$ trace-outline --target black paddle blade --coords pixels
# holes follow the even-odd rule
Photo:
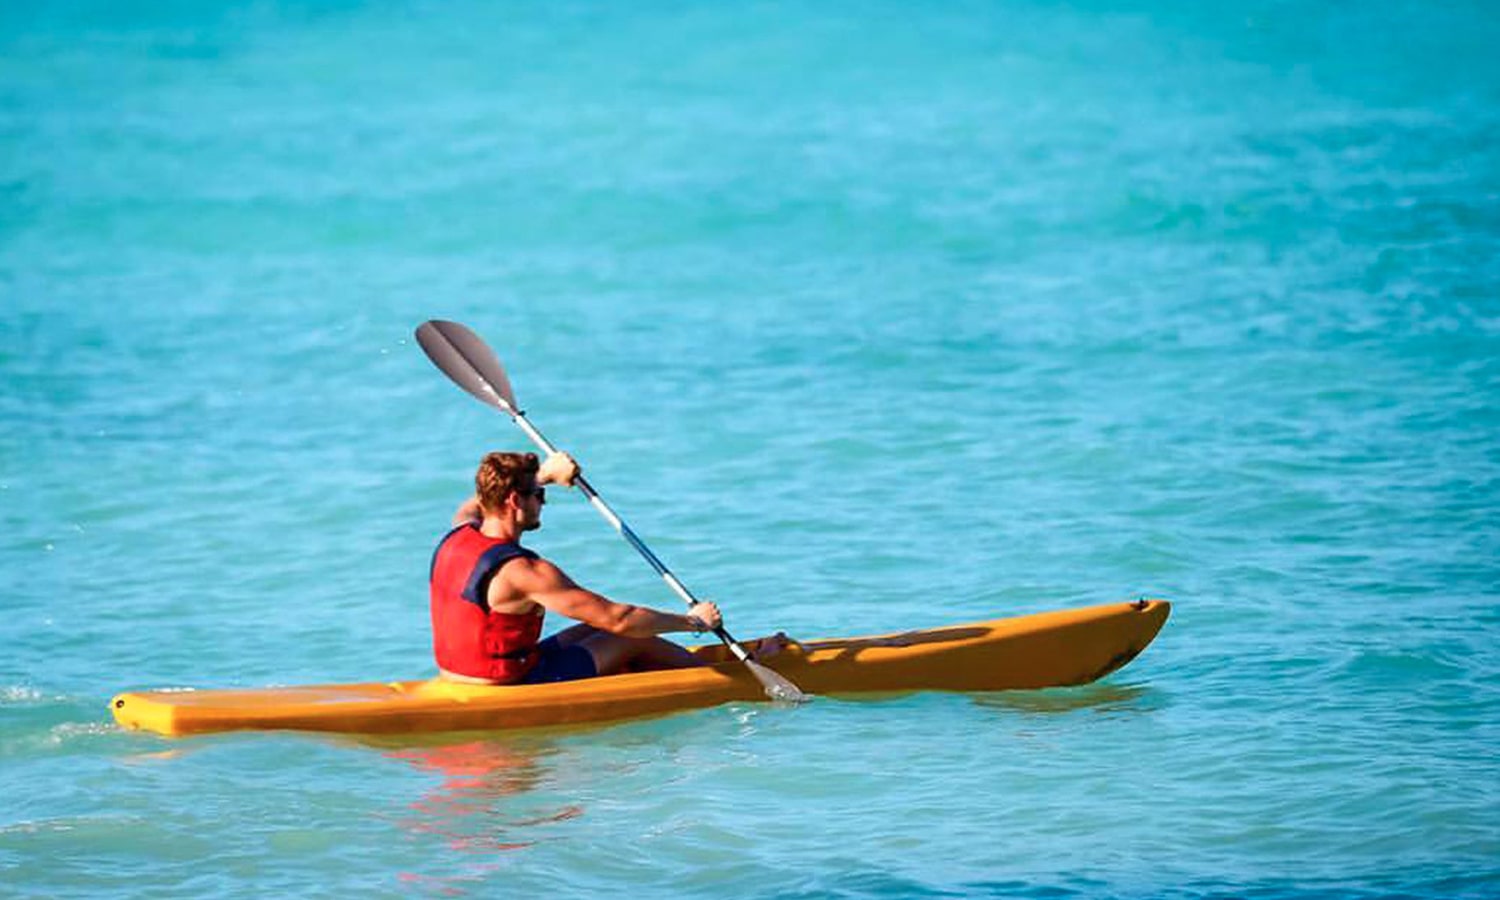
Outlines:
[[[416,328],[416,339],[433,363],[460,387],[485,403],[513,415],[519,410],[510,384],[504,370],[495,354],[478,335],[462,324],[441,320],[431,320]]]

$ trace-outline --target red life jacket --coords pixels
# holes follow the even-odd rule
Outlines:
[[[490,611],[486,596],[493,577],[505,563],[517,558],[536,559],[537,555],[515,543],[485,536],[476,525],[466,524],[449,531],[435,551],[430,570],[430,598],[435,657],[439,668],[450,673],[506,683],[519,681],[537,664],[537,649],[544,616],[540,614],[509,614]]]

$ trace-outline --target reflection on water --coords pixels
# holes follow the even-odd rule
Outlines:
[[[1030,714],[1055,714],[1089,710],[1100,713],[1143,713],[1163,708],[1166,696],[1157,689],[1144,685],[1120,684],[1091,684],[1078,687],[1023,691],[1016,690],[972,695],[972,702],[976,706],[987,709]]]
[[[452,850],[476,852],[514,850],[530,847],[538,841],[534,828],[575,818],[585,811],[577,804],[538,808],[537,804],[545,795],[556,767],[547,762],[560,751],[555,743],[539,736],[484,737],[447,735],[425,740],[402,739],[398,742],[371,738],[360,741],[420,770],[440,775],[439,783],[410,806],[413,815],[396,823],[411,833],[441,836]]]
[[[183,747],[175,747],[165,750],[133,753],[120,757],[120,761],[125,765],[148,764],[154,764],[183,758],[187,756],[191,748]]]

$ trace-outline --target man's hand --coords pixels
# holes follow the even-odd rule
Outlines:
[[[479,499],[476,495],[470,497],[459,506],[454,515],[453,526],[482,521],[483,517],[483,512],[481,508]]]
[[[688,618],[701,625],[701,630],[707,631],[716,629],[722,625],[722,616],[716,604],[709,602],[701,602],[691,607],[688,613]]]
[[[580,473],[580,468],[576,461],[568,454],[564,452],[558,452],[551,455],[540,465],[537,475],[537,481],[538,485],[553,484],[561,484],[571,488]]]

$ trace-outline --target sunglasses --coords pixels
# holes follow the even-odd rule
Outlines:
[[[516,492],[519,496],[528,497],[534,497],[541,502],[545,502],[545,488],[538,486],[528,491],[517,490]]]

